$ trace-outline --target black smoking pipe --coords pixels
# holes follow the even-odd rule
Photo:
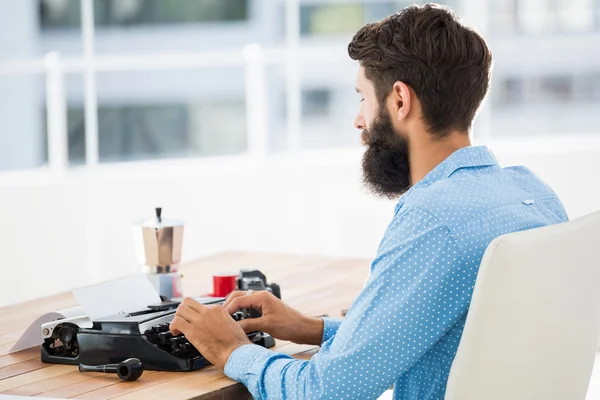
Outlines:
[[[79,369],[80,372],[93,372],[116,373],[122,381],[135,381],[143,374],[143,367],[141,361],[136,358],[129,358],[118,364],[108,364],[95,366],[80,364]]]

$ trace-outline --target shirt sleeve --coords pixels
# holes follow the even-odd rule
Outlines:
[[[324,325],[322,338],[321,345],[328,340],[334,336],[337,332],[339,327],[344,319],[338,318],[323,317]]]
[[[321,350],[306,362],[253,345],[243,346],[232,353],[225,368],[225,373],[231,378],[242,382],[256,399],[343,399],[347,398],[376,399],[431,349],[460,319],[468,309],[477,271],[474,263],[466,263],[448,229],[435,217],[423,210],[413,209],[398,212],[388,228],[375,259],[372,263],[370,277],[333,335],[326,337],[325,329]]]

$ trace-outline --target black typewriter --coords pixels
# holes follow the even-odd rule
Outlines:
[[[147,309],[133,313],[116,315],[85,322],[57,320],[46,334],[41,347],[41,360],[46,363],[99,365],[117,363],[130,358],[138,358],[146,370],[179,371],[193,371],[210,364],[188,340],[185,336],[173,336],[169,330],[169,326],[180,303],[176,301],[165,301],[155,305],[149,305]],[[275,340],[266,333],[260,332],[246,334],[252,343],[268,348],[275,346]],[[225,298],[200,297],[194,299],[205,305],[216,304],[223,304]],[[236,312],[232,317],[237,320],[253,317],[248,310]]]

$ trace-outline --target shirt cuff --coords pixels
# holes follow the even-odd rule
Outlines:
[[[232,379],[247,385],[247,378],[257,374],[252,371],[261,371],[264,365],[273,354],[273,352],[261,346],[254,344],[247,344],[238,348],[231,353],[224,369],[225,375]]]
[[[336,333],[343,320],[344,319],[326,317],[322,317],[324,323],[323,334],[322,338],[321,343],[322,344],[328,340],[335,336]]]

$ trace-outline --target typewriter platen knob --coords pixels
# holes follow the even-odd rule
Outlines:
[[[169,331],[169,323],[162,323],[158,325],[160,333],[161,332],[165,332]]]
[[[76,333],[75,329],[73,327],[67,326],[63,326],[65,327],[60,328],[59,335],[60,340],[64,343],[67,344],[67,343],[71,343],[75,337]]]

